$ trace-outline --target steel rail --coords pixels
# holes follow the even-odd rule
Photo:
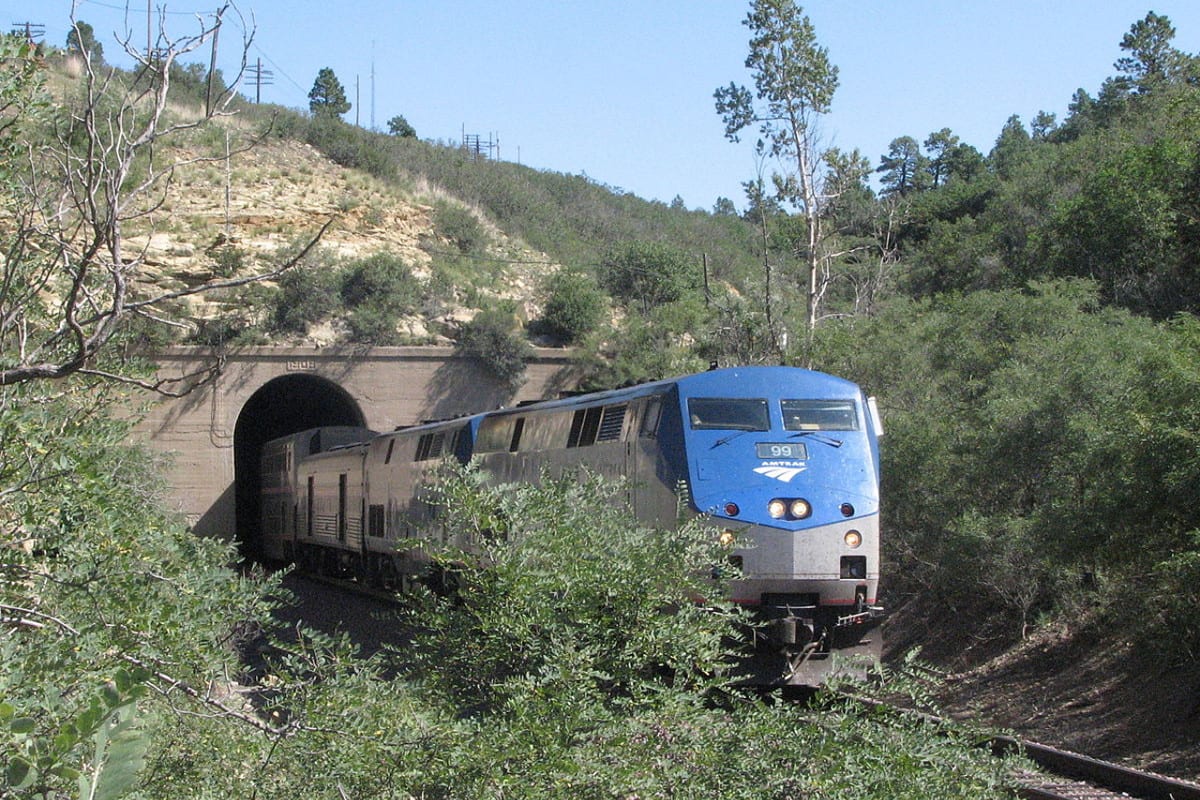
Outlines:
[[[999,735],[991,740],[992,751],[998,755],[1017,753],[1055,775],[1084,781],[1114,792],[1124,793],[1141,800],[1200,800],[1200,784],[1137,770],[1109,762],[1038,743]]]

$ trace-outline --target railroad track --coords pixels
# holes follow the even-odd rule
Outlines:
[[[990,742],[992,751],[999,755],[1018,753],[1039,766],[1047,774],[1031,773],[1020,776],[1022,797],[1037,800],[1107,800],[1111,798],[1136,798],[1140,800],[1200,800],[1200,784],[1193,783],[1133,769],[1041,744],[1007,737],[995,737]]]
[[[1134,769],[1035,742],[1004,736],[995,736],[981,743],[999,757],[1019,754],[1040,768],[1042,772],[1029,771],[1018,774],[1019,795],[1030,800],[1113,800],[1117,798],[1133,798],[1137,800],[1200,800],[1200,784]],[[919,718],[938,727],[947,727],[957,724],[934,715],[851,694],[845,694],[846,699],[871,707]],[[794,701],[802,701],[801,695],[795,695]]]

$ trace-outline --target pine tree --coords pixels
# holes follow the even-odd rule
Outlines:
[[[310,111],[316,116],[337,117],[349,111],[351,106],[347,99],[342,85],[331,68],[325,67],[320,70],[312,88],[309,93]]]

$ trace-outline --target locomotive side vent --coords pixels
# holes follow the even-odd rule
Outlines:
[[[445,437],[444,432],[433,433],[425,434],[420,438],[414,460],[421,461],[437,458],[442,454]]]
[[[596,439],[599,442],[619,441],[623,432],[625,416],[627,407],[625,404],[605,407],[603,417]]]

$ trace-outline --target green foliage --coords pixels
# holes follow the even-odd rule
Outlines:
[[[337,118],[349,111],[352,105],[346,98],[344,88],[332,69],[328,67],[320,68],[309,95],[309,110],[316,117]]]
[[[490,238],[475,214],[460,204],[443,202],[436,205],[434,217],[434,234],[439,240],[448,242],[458,254],[467,255],[481,253],[486,247]]]
[[[245,250],[234,245],[228,244],[215,249],[212,253],[214,264],[213,272],[215,276],[225,278],[234,277],[247,267],[248,255]]]
[[[599,271],[600,284],[614,297],[637,307],[644,315],[653,308],[680,300],[689,293],[695,292],[700,288],[702,279],[701,269],[696,259],[677,247],[653,242],[630,242],[616,248],[607,255]]]
[[[582,385],[590,389],[608,389],[700,371],[708,366],[695,347],[691,331],[698,330],[702,324],[703,310],[699,304],[683,302],[655,308],[648,316],[630,315],[617,330],[598,332],[581,347]]]
[[[91,59],[97,67],[103,63],[103,45],[96,40],[93,27],[88,23],[78,19],[68,33],[66,39],[66,51],[83,55]]]
[[[545,283],[546,302],[543,312],[535,327],[537,332],[551,336],[568,345],[579,342],[599,328],[608,311],[608,299],[592,277],[582,272],[560,271],[551,276]]]
[[[0,641],[0,716],[5,719],[0,751],[10,789],[23,796],[119,797],[144,781],[161,746],[164,722],[190,705],[192,714],[201,709],[178,690],[184,686],[205,687],[235,670],[229,645],[236,622],[261,618],[268,606],[263,587],[239,578],[228,566],[236,557],[230,544],[198,539],[161,509],[159,465],[128,444],[130,421],[108,416],[115,403],[127,410],[130,401],[106,385],[70,380],[51,385],[30,384],[0,392],[0,488],[5,499],[0,511],[6,542],[0,561],[0,602],[6,634]]]
[[[789,123],[808,115],[828,112],[838,84],[838,69],[828,61],[828,51],[818,45],[813,26],[800,7],[791,0],[753,0],[744,23],[751,31],[750,52],[745,65],[754,74],[755,92],[732,84],[715,92],[717,110],[726,124],[726,136],[736,141],[739,132],[753,123],[761,123],[774,155],[797,156],[797,130]],[[754,108],[755,98],[763,104],[762,108]]]
[[[479,359],[492,374],[509,388],[515,390],[523,382],[526,363],[532,356],[532,349],[520,328],[512,309],[501,304],[481,311],[469,322],[464,325],[459,333],[457,344],[458,350],[462,355]]]
[[[617,705],[656,693],[666,679],[677,689],[701,690],[727,667],[722,638],[733,634],[741,616],[721,600],[721,588],[706,577],[725,559],[712,528],[698,523],[673,531],[650,530],[637,523],[624,500],[624,488],[591,475],[544,476],[537,485],[483,486],[473,473],[451,475],[440,487],[447,529],[469,534],[478,551],[448,559],[456,587],[452,597],[428,596],[416,619],[439,634],[414,643],[422,677],[457,705],[533,714],[540,704],[567,693],[571,704]]]
[[[21,37],[13,34],[0,35],[0,185],[7,191],[14,176],[15,161],[25,143],[33,136],[39,122],[45,119],[50,109],[49,97],[45,90],[45,76],[34,46]]]
[[[625,488],[592,475],[545,476],[540,485],[495,486],[482,473],[467,471],[448,475],[439,486],[450,529],[472,534],[479,551],[452,560],[458,589],[452,597],[426,595],[413,614],[424,632],[396,656],[429,697],[442,699],[448,709],[469,709],[471,715],[451,737],[416,742],[419,748],[446,748],[406,790],[451,798],[488,796],[549,797],[652,796],[746,798],[799,796],[837,797],[865,791],[887,797],[926,797],[931,786],[958,797],[999,797],[1006,782],[1001,769],[955,737],[931,737],[924,724],[882,714],[871,721],[835,700],[806,713],[786,704],[763,704],[731,691],[724,677],[742,615],[721,599],[722,587],[707,577],[726,557],[710,526],[697,520],[675,531],[646,530],[631,517],[623,499]],[[806,753],[803,767],[796,765],[794,748]]]
[[[1185,550],[1189,532],[1200,525],[1183,487],[1200,478],[1190,426],[1197,420],[1196,326],[1192,319],[1167,328],[1100,306],[1094,284],[1042,284],[1023,292],[982,292],[924,303],[895,303],[875,320],[857,321],[844,337],[829,335],[817,365],[856,379],[880,396],[888,431],[883,463],[888,587],[896,596],[917,594],[955,609],[989,609],[984,627],[1013,638],[1041,614],[1050,613],[1093,585],[1113,599],[1113,613],[1129,614],[1129,604],[1116,601],[1110,589],[1128,581],[1143,596],[1159,596],[1143,577]]]
[[[1192,267],[1182,274],[1172,267],[1183,259],[1194,261],[1192,255],[1181,252],[1178,234],[1189,189],[1185,182],[1194,164],[1200,162],[1200,153],[1194,144],[1162,137],[1149,142],[1121,141],[1096,158],[1078,193],[1059,202],[1053,221],[1054,243],[1053,262],[1064,274],[1090,274],[1100,281],[1107,300],[1123,307],[1160,316],[1185,308],[1196,308],[1197,295]]]
[[[881,158],[881,163],[877,171],[884,173],[881,179],[885,194],[904,196],[927,189],[937,173],[931,176],[929,159],[923,155],[917,141],[908,135],[894,139],[890,144],[888,154]]]
[[[396,327],[399,317],[415,310],[421,298],[421,287],[408,265],[392,253],[382,252],[350,264],[342,273],[340,281],[340,297],[342,305],[348,312],[347,317],[353,341],[380,344],[398,344]]]
[[[172,86],[172,98],[179,102],[190,102],[204,107],[209,97],[218,97],[228,90],[221,71],[217,70],[211,77],[212,87],[209,86],[210,78],[208,65],[196,62],[186,63],[172,61],[170,68],[170,78]],[[244,105],[244,100],[237,104]]]
[[[330,114],[318,114],[304,126],[305,141],[320,150],[335,163],[348,168],[360,169],[376,177],[390,179],[396,175],[396,164],[385,149],[380,148],[379,142],[383,137],[346,123],[337,116]]]
[[[84,710],[51,736],[38,730],[37,720],[30,717],[15,717],[15,707],[0,701],[0,723],[6,724],[13,739],[10,743],[12,750],[6,767],[5,780],[10,790],[18,793],[43,791],[57,781],[77,783],[80,798],[118,798],[127,794],[134,788],[138,773],[142,769],[149,740],[139,722],[135,698],[145,694],[144,682],[152,676],[146,671],[117,668],[112,681],[108,682]]]
[[[286,272],[279,278],[279,294],[275,305],[271,326],[274,331],[285,333],[304,333],[309,325],[326,317],[340,308],[340,299],[337,287],[337,275],[329,261],[323,263],[301,264]]]
[[[402,115],[397,115],[388,120],[388,131],[390,135],[396,136],[402,138],[415,138],[417,134],[414,128]]]
[[[1171,45],[1176,32],[1168,17],[1150,11],[1143,19],[1134,23],[1121,41],[1121,49],[1130,54],[1117,60],[1114,66],[1124,74],[1119,77],[1142,93],[1149,93],[1175,80],[1187,77],[1189,57]]]

